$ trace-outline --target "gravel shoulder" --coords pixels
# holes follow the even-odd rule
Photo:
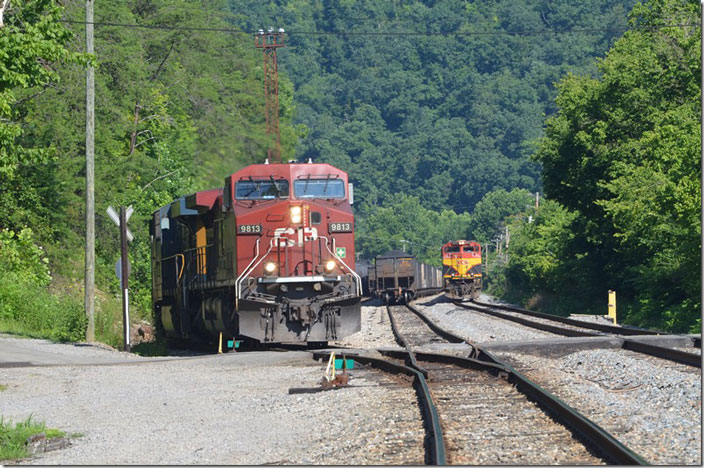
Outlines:
[[[701,433],[702,410],[701,405],[701,372],[691,367],[660,360],[628,351],[602,349],[576,352],[559,358],[547,358],[523,354],[496,353],[497,357],[508,362],[525,375],[563,400],[609,432],[627,446],[645,458],[649,463],[671,465],[684,464],[701,465],[702,438]]]
[[[195,358],[95,366],[0,367],[0,382],[8,387],[1,393],[3,418],[18,421],[33,415],[51,427],[83,435],[72,439],[72,447],[23,460],[22,464],[116,465],[189,464],[422,464],[422,426],[413,388],[383,381],[377,372],[361,368],[351,371],[350,388],[310,394],[287,394],[290,387],[318,387],[326,364],[313,361],[309,352],[265,352],[233,353]],[[405,444],[408,437],[419,442],[411,459],[392,447]],[[110,350],[78,349],[92,353],[122,354]],[[69,348],[53,345],[59,354]],[[44,343],[34,343],[41,349],[47,349]]]
[[[537,330],[518,324],[496,318],[477,312],[461,308],[446,300],[441,295],[421,299],[413,303],[420,310],[437,323],[449,330],[470,341],[476,343],[496,341],[508,341],[553,338],[557,335]]]
[[[332,344],[339,346],[343,346],[363,349],[367,348],[398,347],[393,334],[385,305],[370,305],[362,307],[361,314],[361,326],[360,331]],[[381,301],[371,301],[371,304],[376,304]]]

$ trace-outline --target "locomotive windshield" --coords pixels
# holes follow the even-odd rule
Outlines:
[[[235,198],[242,200],[272,199],[279,198],[285,198],[289,196],[289,182],[286,180],[276,180],[272,178],[260,180],[251,178],[247,180],[241,180],[236,183],[236,191]]]
[[[297,198],[316,198],[339,199],[345,199],[344,180],[327,178],[323,179],[313,179],[307,178],[294,181],[294,193]]]
[[[456,253],[460,252],[460,247],[458,246],[448,246],[445,251],[447,253]]]

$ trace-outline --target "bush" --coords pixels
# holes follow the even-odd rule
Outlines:
[[[29,228],[24,228],[19,233],[6,229],[0,231],[0,276],[10,273],[14,273],[23,279],[35,284],[45,286],[49,284],[51,277],[48,266],[48,259],[41,247],[35,244],[32,230]]]
[[[67,295],[59,297],[53,295],[43,286],[35,283],[29,279],[20,277],[17,273],[5,273],[0,284],[0,331],[20,334],[38,338],[46,338],[56,341],[81,341],[85,338],[86,320],[82,302],[77,298]]]

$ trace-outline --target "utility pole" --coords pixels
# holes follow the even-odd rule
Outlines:
[[[85,310],[88,321],[86,332],[86,341],[91,342],[95,340],[94,312],[95,272],[95,223],[94,190],[94,69],[90,64],[86,69],[86,211],[85,215],[86,227],[85,272]],[[93,35],[93,0],[86,0],[86,53],[94,54]]]
[[[487,276],[488,278],[489,272],[488,260],[489,250],[489,246],[492,244],[488,243],[485,246],[485,276]]]
[[[277,48],[285,46],[284,41],[284,28],[279,28],[277,32],[271,26],[266,33],[260,28],[255,36],[255,48],[262,48],[264,61],[264,73],[265,109],[266,129],[267,135],[275,137],[275,148],[268,148],[268,158],[271,163],[281,163],[281,150],[279,124],[278,74],[277,55]]]
[[[537,210],[539,207],[539,192],[536,192],[535,195],[535,209]]]
[[[700,143],[702,152],[699,169],[701,173],[700,189],[701,195],[701,203],[700,207],[701,213],[701,217],[699,221],[700,231],[699,250],[701,250],[699,268],[704,275],[704,0],[701,0],[701,23],[699,28],[701,35],[702,59],[701,68],[702,75],[700,79],[699,87],[701,92],[701,108],[700,122],[701,130]],[[699,276],[701,294],[700,301],[700,307],[704,302],[704,277],[701,273]]]

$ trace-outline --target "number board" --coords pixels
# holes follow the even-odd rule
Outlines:
[[[251,234],[261,234],[262,232],[262,225],[260,224],[255,224],[253,225],[239,225],[237,229],[237,233],[240,234],[244,235]]]
[[[348,222],[340,222],[338,223],[329,223],[329,232],[333,233],[340,232],[352,232],[353,230],[353,224]]]

